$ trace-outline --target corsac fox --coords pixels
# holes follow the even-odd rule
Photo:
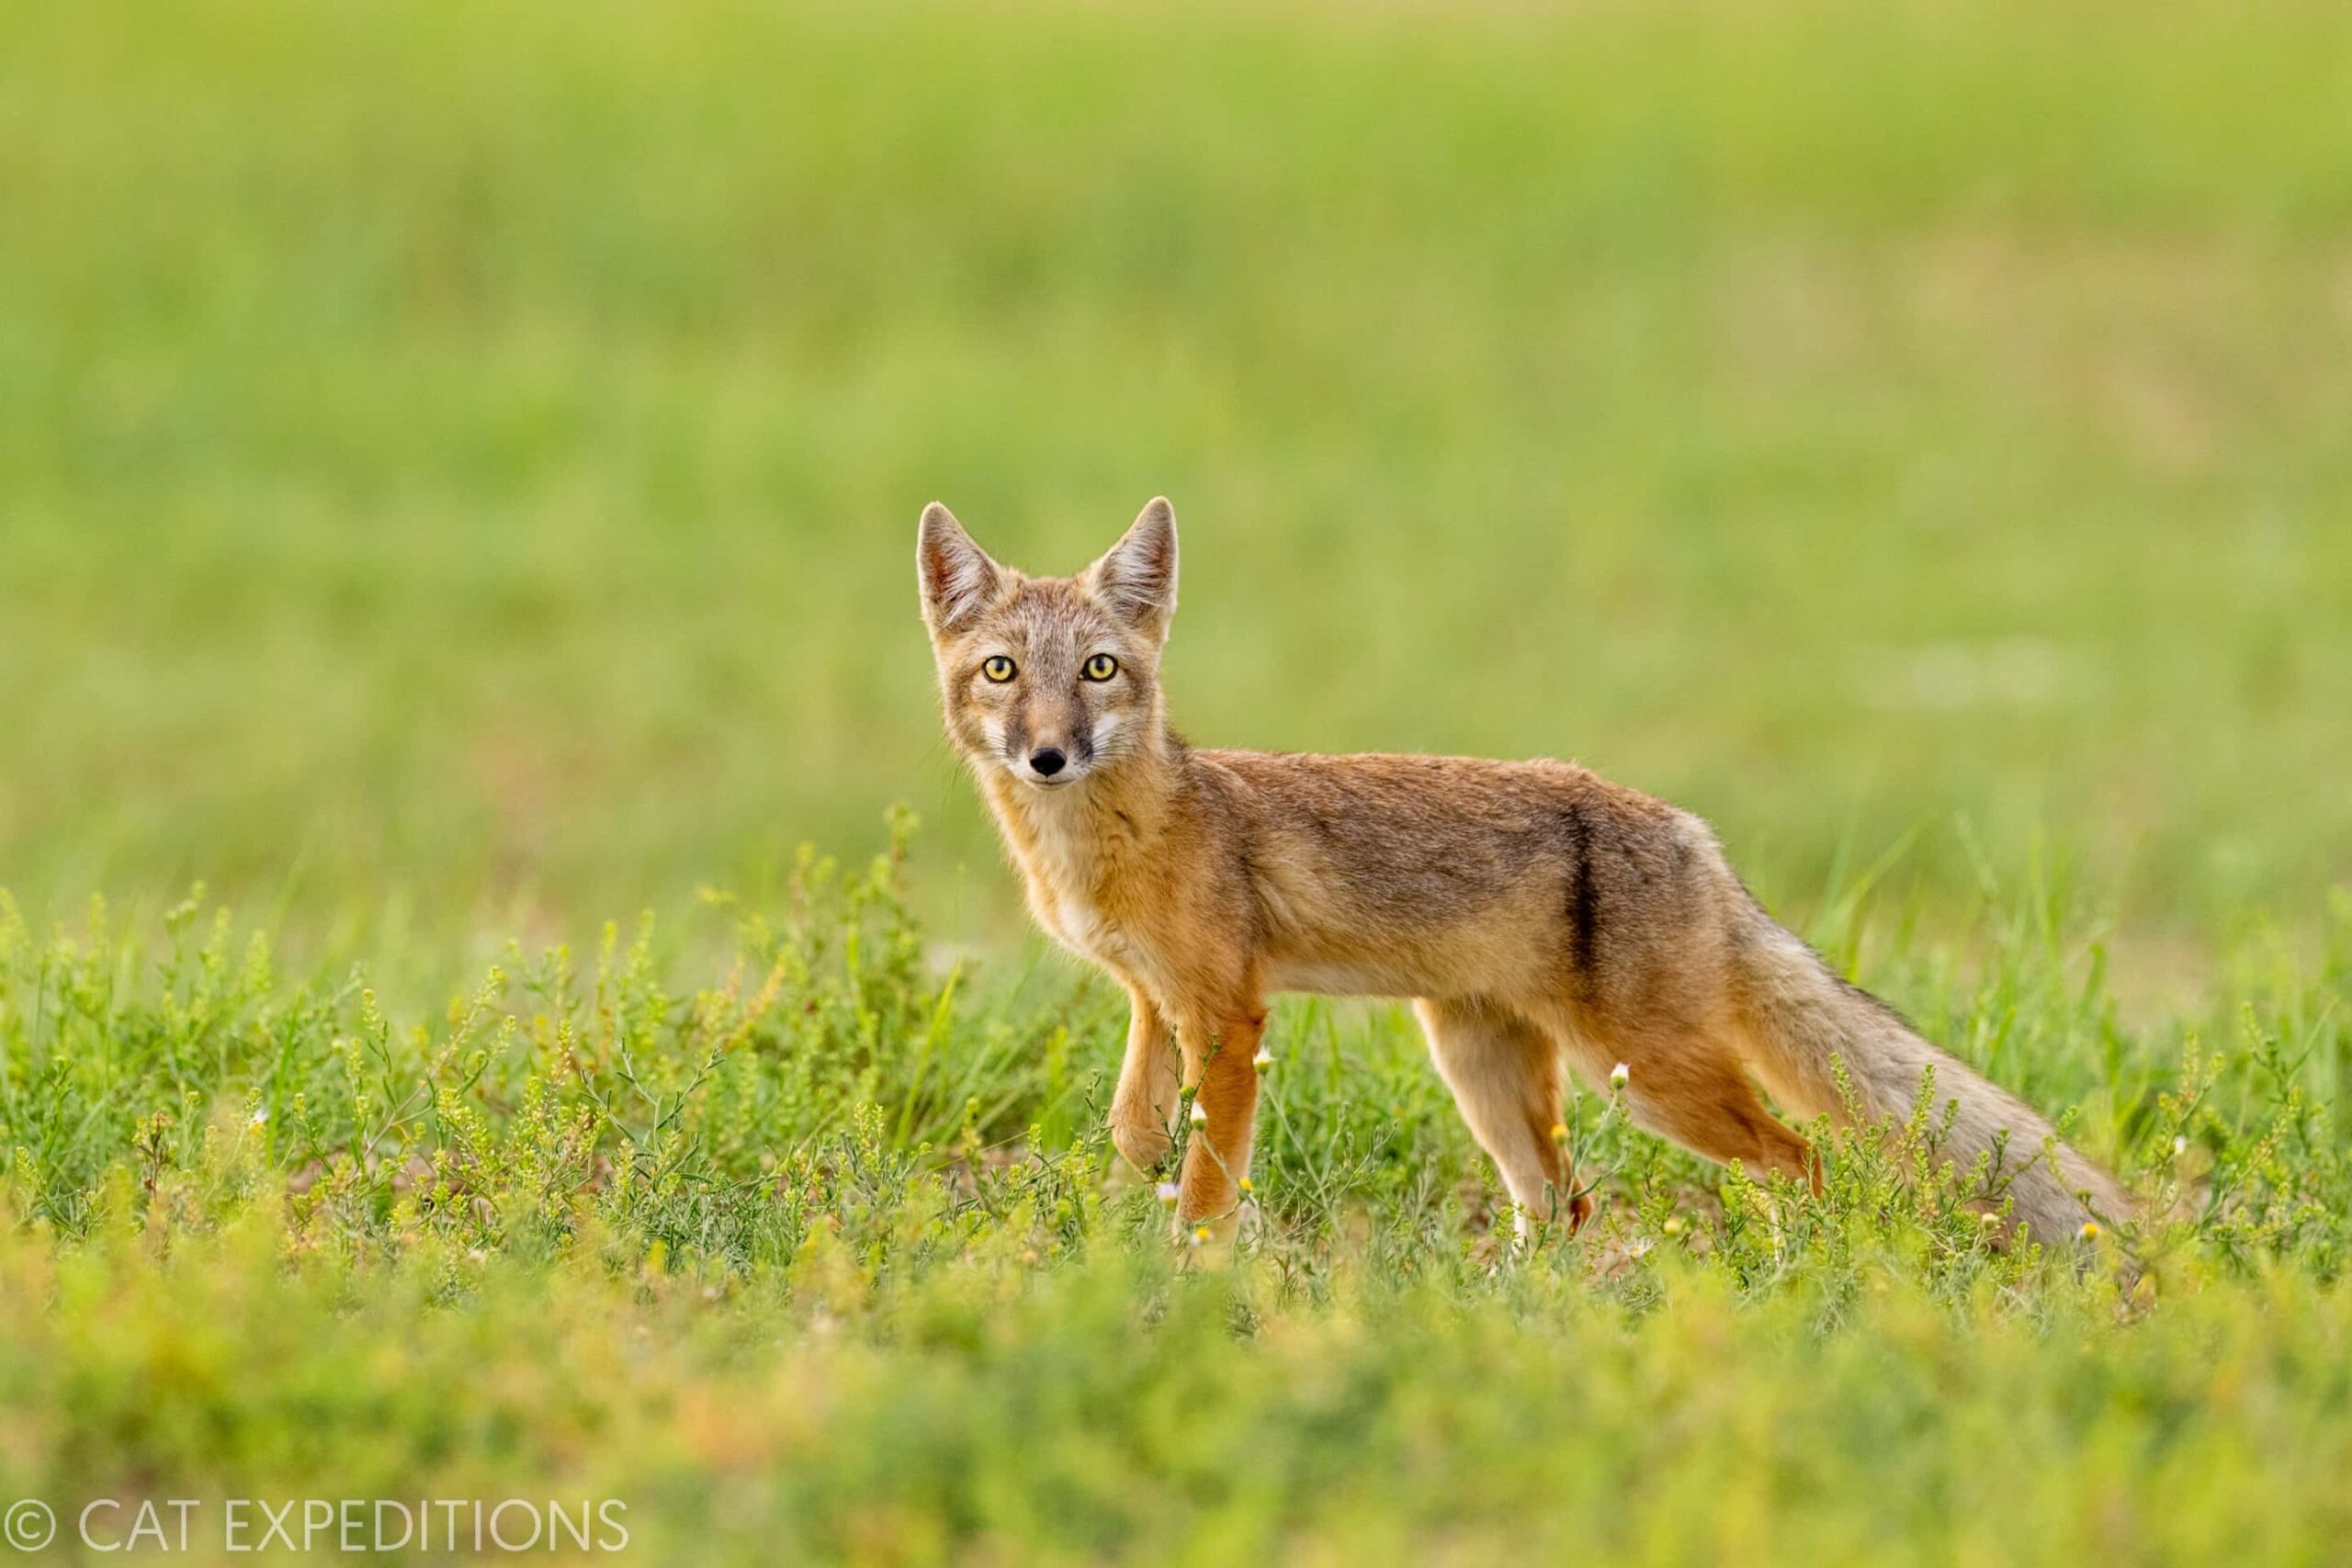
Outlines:
[[[1283,991],[1411,998],[1438,1069],[1509,1190],[1522,1237],[1534,1219],[1580,1224],[1590,1212],[1556,1132],[1568,1066],[1599,1081],[1625,1067],[1624,1102],[1635,1122],[1713,1160],[1819,1182],[1809,1143],[1767,1111],[1757,1085],[1799,1116],[1847,1113],[1832,1066],[1839,1060],[1867,1114],[1908,1113],[1930,1066],[1938,1100],[1958,1101],[1945,1152],[1962,1166],[1997,1148],[2016,1215],[2041,1241],[2071,1240],[2089,1213],[2122,1214],[2127,1200],[2112,1179],[2055,1139],[2047,1121],[1921,1037],[1892,1010],[1844,981],[1758,904],[1698,818],[1567,762],[1392,755],[1320,756],[1193,749],[1168,727],[1158,668],[1176,603],[1178,547],[1171,506],[1155,498],[1112,549],[1074,579],[1033,578],[994,561],[936,502],[919,523],[918,577],[950,739],[973,769],[1044,930],[1126,988],[1133,1017],[1108,1123],[1120,1155],[1147,1172],[1169,1156],[1182,1087],[1195,1090],[1194,1126],[1178,1191],[1179,1224],[1224,1224],[1250,1168],[1268,996]]]

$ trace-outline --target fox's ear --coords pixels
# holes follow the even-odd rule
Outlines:
[[[919,526],[918,571],[924,621],[934,635],[953,630],[987,605],[995,595],[1001,581],[1001,569],[970,536],[944,505],[934,501],[924,508]]]
[[[1156,638],[1165,639],[1176,604],[1178,554],[1176,525],[1170,503],[1164,497],[1152,499],[1119,542],[1086,571],[1083,581],[1088,590],[1125,621]]]

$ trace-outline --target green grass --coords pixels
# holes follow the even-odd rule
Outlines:
[[[683,1562],[2321,1561],[2352,1530],[2352,1145],[2340,1122],[2352,1051],[2352,12],[2335,3],[1782,0],[1555,6],[883,5],[24,0],[0,9],[0,1499],[206,1498],[201,1559],[231,1496],[618,1497],[642,1559]],[[1826,1198],[1765,1194],[1629,1132],[1602,1098],[1566,1111],[1604,1205],[1592,1235],[1501,1258],[1493,1181],[1394,1009],[1283,1002],[1252,1219],[1223,1268],[1190,1268],[1150,1190],[1113,1181],[1099,1126],[1122,1021],[1108,989],[1038,949],[936,720],[908,558],[916,512],[937,495],[1009,559],[1075,568],[1163,491],[1185,529],[1184,597],[1168,671],[1179,722],[1209,743],[1571,755],[1706,813],[1771,904],[1957,1053],[2055,1111],[2150,1203],[2088,1266],[1989,1251],[1947,1177],[1906,1178],[1934,1122],[1836,1143]]]
[[[2143,1031],[2118,1024],[2095,960],[2030,904],[1985,935],[1986,973],[1954,987],[1929,952],[1900,951],[1875,980],[1919,1007],[1930,1031],[2049,1101],[2085,1107],[2073,1135],[2128,1171],[2148,1211],[2075,1262],[1989,1249],[1962,1172],[1936,1171],[1932,1109],[1896,1131],[1833,1138],[1826,1195],[1761,1191],[1626,1130],[1612,1105],[1589,1099],[1568,1111],[1580,1168],[1602,1195],[1593,1226],[1511,1260],[1492,1229],[1500,1197],[1398,1014],[1286,1009],[1275,1028],[1256,1199],[1237,1257],[1190,1269],[1150,1189],[1114,1179],[1102,1132],[1109,1009],[1035,976],[928,970],[891,857],[852,875],[812,857],[775,911],[713,910],[737,957],[685,989],[654,927],[585,956],[515,952],[437,1014],[387,1014],[363,975],[288,980],[261,937],[184,908],[163,931],[0,931],[0,1133],[17,1151],[0,1192],[0,1296],[17,1330],[0,1347],[0,1486],[13,1498],[198,1498],[211,1556],[232,1497],[619,1499],[634,1551],[674,1562],[1507,1561],[1581,1551],[1642,1561],[2321,1560],[2352,1523],[2351,1145],[2326,1112],[2352,1071],[2352,1032],[2333,1004],[2352,976],[2352,908],[2340,911],[2317,974],[2250,952],[2204,1015]]]

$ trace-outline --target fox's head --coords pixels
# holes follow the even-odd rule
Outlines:
[[[973,540],[944,506],[933,502],[922,513],[919,531],[918,571],[923,617],[932,639],[950,739],[976,768],[1000,768],[1021,784],[1043,791],[1072,788],[1158,744],[1162,720],[1157,665],[1175,606],[1178,543],[1172,512],[1166,499],[1154,499],[1108,553],[1075,578],[1032,578],[997,562]]]

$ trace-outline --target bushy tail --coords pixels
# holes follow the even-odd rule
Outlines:
[[[1894,1010],[1838,977],[1817,953],[1758,909],[1740,948],[1745,1011],[1755,1057],[1750,1065],[1782,1106],[1803,1115],[1849,1120],[1832,1066],[1840,1061],[1867,1117],[1902,1119],[1911,1113],[1926,1069],[1934,1068],[1934,1117],[1939,1125],[1949,1101],[1958,1105],[1940,1153],[1964,1172],[1981,1153],[2001,1147],[1994,1183],[2006,1177],[2017,1214],[2036,1239],[2054,1247],[2075,1240],[2086,1218],[2120,1219],[2130,1213],[2130,1201],[2116,1180],[2071,1148],[2052,1142],[2053,1130],[2046,1118],[1921,1037]]]

